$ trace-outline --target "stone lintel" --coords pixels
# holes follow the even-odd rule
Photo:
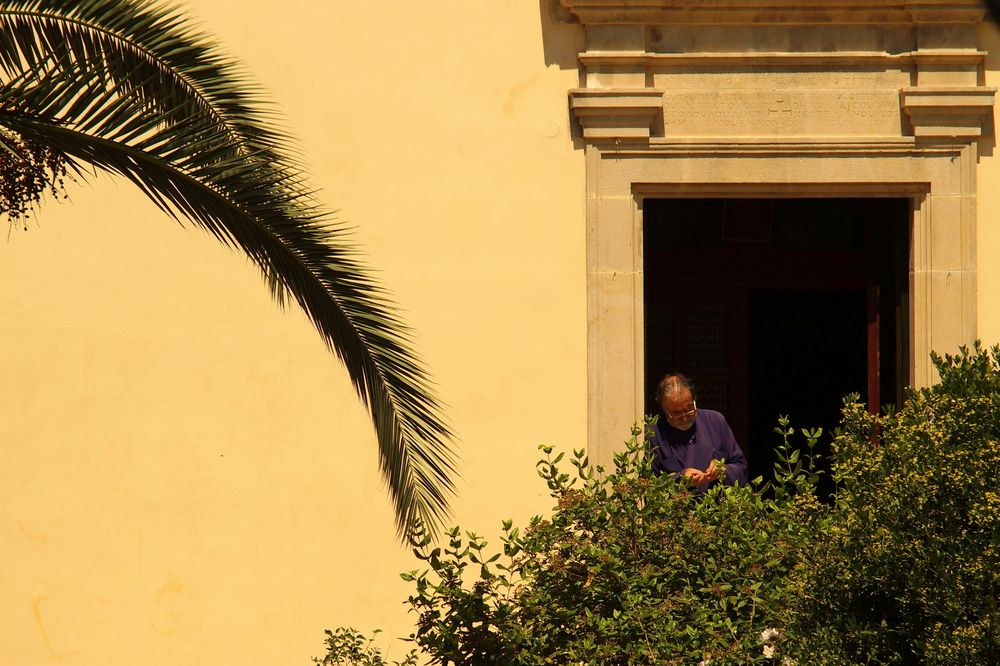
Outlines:
[[[575,89],[570,91],[571,106],[582,127],[584,139],[648,140],[651,134],[651,129],[657,118],[662,118],[663,108],[663,92],[653,89]]]
[[[903,88],[900,92],[901,107],[913,126],[914,136],[926,138],[975,138],[983,135],[984,129],[989,126],[988,120],[993,111],[996,88],[992,87],[932,86]]]

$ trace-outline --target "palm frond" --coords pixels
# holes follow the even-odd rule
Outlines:
[[[66,63],[102,63],[102,73],[115,88],[126,94],[139,90],[138,97],[159,110],[167,119],[184,122],[195,114],[216,126],[230,136],[232,147],[249,152],[264,152],[287,161],[287,150],[293,145],[288,136],[273,125],[274,110],[233,59],[223,55],[208,37],[193,28],[180,13],[159,3],[128,0],[6,0],[0,3],[0,66],[9,76],[58,54]]]
[[[395,506],[397,529],[402,537],[417,519],[436,530],[447,513],[455,466],[449,431],[426,371],[413,350],[410,332],[400,320],[386,292],[363,264],[349,233],[318,201],[297,158],[289,151],[293,143],[276,125],[272,111],[263,111],[256,91],[208,39],[192,30],[180,16],[158,5],[131,0],[87,0],[71,3],[42,0],[0,0],[0,69],[6,78],[0,90],[0,126],[56,150],[78,166],[88,165],[127,177],[169,215],[195,222],[224,243],[241,251],[261,270],[278,300],[295,300],[349,371],[356,391],[369,408],[379,443],[381,469]]]

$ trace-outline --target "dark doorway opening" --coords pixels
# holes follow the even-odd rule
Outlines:
[[[696,382],[699,407],[717,409],[726,415],[750,463],[750,477],[771,475],[773,447],[780,441],[774,431],[779,415],[788,415],[795,428],[823,427],[825,447],[838,420],[842,396],[856,392],[874,408],[897,401],[908,381],[908,284],[910,205],[909,199],[791,198],[787,199],[646,199],[643,203],[643,223],[646,408],[649,413],[659,413],[653,397],[657,380],[669,369],[681,370]]]

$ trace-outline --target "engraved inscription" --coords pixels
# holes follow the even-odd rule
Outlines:
[[[664,131],[666,136],[889,136],[899,135],[901,131],[898,90],[817,89],[808,91],[747,90],[739,91],[669,90],[665,93],[664,114]]]

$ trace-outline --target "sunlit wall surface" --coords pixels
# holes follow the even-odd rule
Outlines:
[[[0,662],[28,666],[302,664],[323,652],[323,629],[340,625],[383,629],[384,646],[409,633],[412,620],[402,602],[411,589],[397,575],[418,565],[395,537],[391,508],[379,478],[373,430],[343,370],[299,311],[280,311],[249,264],[194,227],[178,227],[125,182],[99,176],[69,187],[70,203],[48,202],[27,228],[5,229],[0,249],[0,405]],[[353,225],[368,260],[394,295],[446,402],[462,459],[453,522],[491,537],[508,516],[522,522],[550,506],[546,490],[533,471],[540,442],[564,449],[584,446],[587,427],[586,177],[582,142],[571,129],[567,91],[580,85],[576,55],[584,48],[583,27],[551,20],[548,2],[355,2],[196,0],[186,9],[255,75],[287,120],[326,202]],[[1000,340],[1000,272],[1000,165],[992,135],[978,141],[978,336],[990,343]],[[986,85],[1000,86],[1000,32],[983,25],[979,47],[988,51]]]
[[[250,265],[198,229],[178,227],[125,182],[99,176],[69,187],[70,203],[48,203],[26,231],[15,227],[0,245],[0,405],[0,663],[26,665],[307,664],[323,651],[323,629],[340,625],[383,629],[385,638],[406,635],[411,625],[403,601],[411,588],[397,576],[417,563],[395,538],[391,508],[378,475],[373,430],[341,367],[299,311],[281,312]],[[545,488],[533,472],[538,443],[582,447],[586,429],[586,300],[583,153],[570,134],[567,90],[577,85],[576,53],[583,48],[581,26],[550,24],[538,1],[415,3],[199,0],[187,9],[248,66],[288,120],[328,204],[353,225],[369,261],[395,296],[446,403],[462,458],[453,522],[492,536],[503,518],[524,519],[550,506]]]

